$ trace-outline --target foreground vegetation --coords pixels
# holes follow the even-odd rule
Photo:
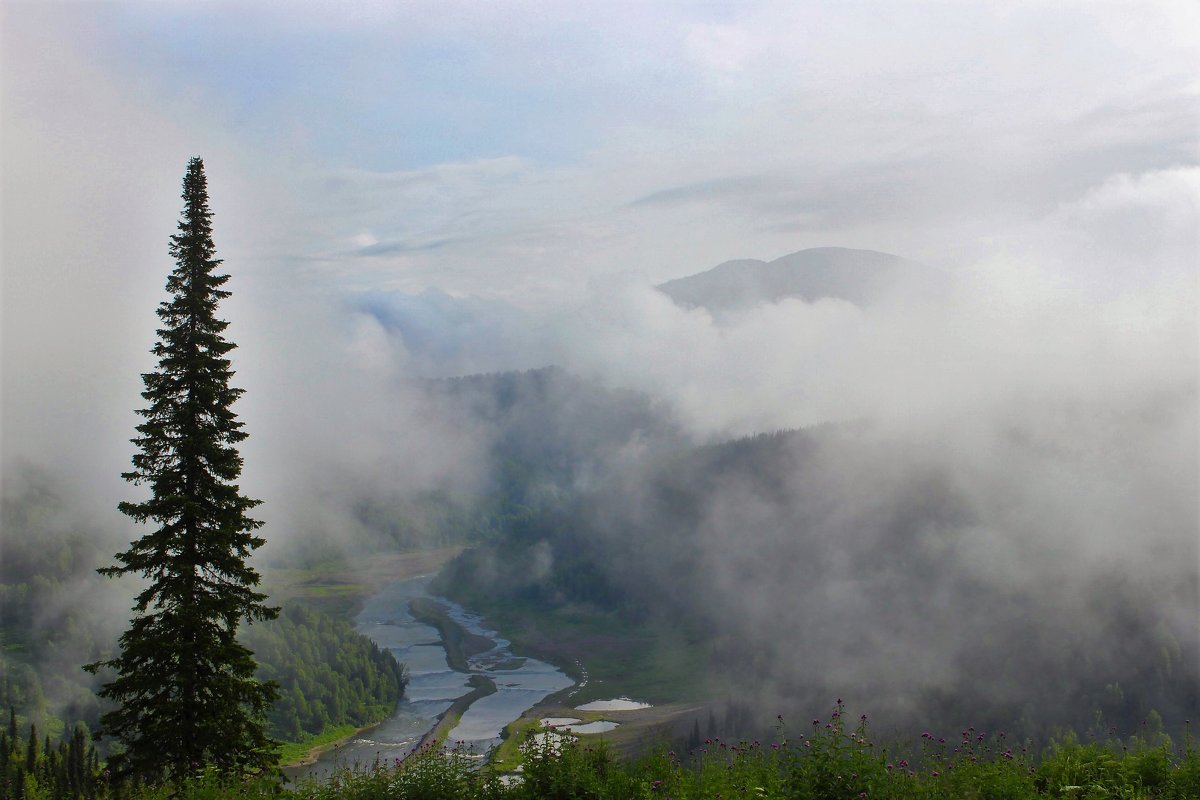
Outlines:
[[[519,775],[500,775],[459,751],[425,749],[400,764],[378,764],[370,770],[345,770],[322,782],[311,781],[281,789],[273,776],[235,782],[204,771],[184,785],[144,788],[111,786],[80,740],[48,750],[38,745],[31,757],[27,744],[7,731],[0,735],[0,770],[5,798],[117,798],[151,800],[179,797],[189,800],[292,798],[296,800],[466,800],[645,799],[779,798],[825,800],[1023,800],[1027,798],[1078,798],[1084,800],[1181,800],[1200,798],[1200,755],[1189,733],[1181,744],[1172,743],[1151,724],[1129,739],[1082,743],[1070,734],[1037,751],[1029,744],[969,728],[948,736],[926,733],[909,743],[882,743],[873,739],[865,716],[851,720],[840,702],[828,718],[796,726],[780,721],[773,740],[735,742],[709,738],[686,754],[663,749],[637,760],[618,761],[603,747],[549,737],[525,743],[524,769]]]

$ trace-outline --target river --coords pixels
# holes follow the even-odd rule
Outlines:
[[[485,626],[479,616],[446,599],[428,594],[429,575],[395,582],[367,600],[355,620],[357,630],[391,652],[408,668],[409,682],[403,698],[389,719],[323,755],[313,764],[285,770],[289,778],[319,777],[339,766],[369,765],[375,761],[388,764],[410,754],[455,700],[473,691],[467,680],[472,673],[486,676],[494,682],[498,691],[472,702],[448,737],[450,743],[461,741],[473,751],[482,754],[499,742],[503,728],[547,696],[572,685],[573,680],[551,664],[512,653],[510,642]],[[451,669],[437,629],[414,618],[409,609],[411,599],[430,596],[448,608],[450,618],[467,631],[493,641],[493,648],[467,658],[469,673]]]

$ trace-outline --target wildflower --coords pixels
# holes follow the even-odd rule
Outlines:
[[[935,770],[931,772],[931,777],[938,777],[940,773],[936,770]]]

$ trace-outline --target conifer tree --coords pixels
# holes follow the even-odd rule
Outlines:
[[[138,575],[150,582],[136,598],[130,628],[119,638],[120,653],[113,659],[88,665],[86,669],[112,668],[118,675],[99,692],[118,706],[101,718],[101,735],[118,739],[125,748],[109,761],[116,774],[152,781],[182,778],[207,765],[229,775],[275,769],[274,743],[265,735],[264,716],[276,696],[275,684],[256,681],[253,654],[236,639],[240,623],[275,618],[279,610],[265,605],[266,596],[255,589],[261,578],[245,561],[265,541],[254,533],[263,524],[247,515],[259,502],[241,494],[237,482],[243,462],[236,446],[248,436],[230,407],[243,391],[230,385],[233,373],[227,354],[236,347],[222,335],[229,323],[216,317],[218,302],[231,294],[221,288],[230,276],[218,273],[203,161],[191,158],[183,183],[184,210],[169,249],[177,264],[165,284],[170,297],[156,309],[162,324],[153,353],[159,360],[155,371],[143,375],[147,408],[141,409],[132,470],[122,477],[136,485],[149,485],[149,500],[120,503],[119,509],[138,523],[149,523],[153,529],[115,556],[120,565],[98,570],[107,576]]]

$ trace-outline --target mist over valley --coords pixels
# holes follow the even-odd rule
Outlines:
[[[99,576],[140,529],[117,510],[151,491],[125,481],[164,325],[156,316],[178,213],[178,168],[202,152],[210,181],[216,265],[230,276],[222,304],[239,422],[237,491],[252,499],[265,543],[249,560],[278,616],[239,628],[261,679],[281,687],[264,721],[291,779],[327,775],[336,759],[400,759],[469,739],[473,769],[515,775],[526,734],[604,743],[629,765],[659,744],[698,760],[714,740],[785,738],[835,708],[898,740],[923,732],[1002,732],[1039,754],[1079,740],[1114,752],[1189,741],[1200,704],[1200,200],[1194,69],[1200,20],[1187,4],[1151,3],[1144,14],[1084,4],[929,8],[880,4],[818,12],[765,1],[742,9],[499,7],[448,14],[427,4],[339,13],[304,2],[288,20],[253,2],[218,8],[87,6],[66,20],[31,4],[3,8],[3,314],[0,318],[0,705],[10,716],[31,769],[57,750],[98,774],[114,743],[91,738],[112,703],[98,696],[121,637],[153,576]],[[219,70],[187,67],[214,51],[229,59]]]

